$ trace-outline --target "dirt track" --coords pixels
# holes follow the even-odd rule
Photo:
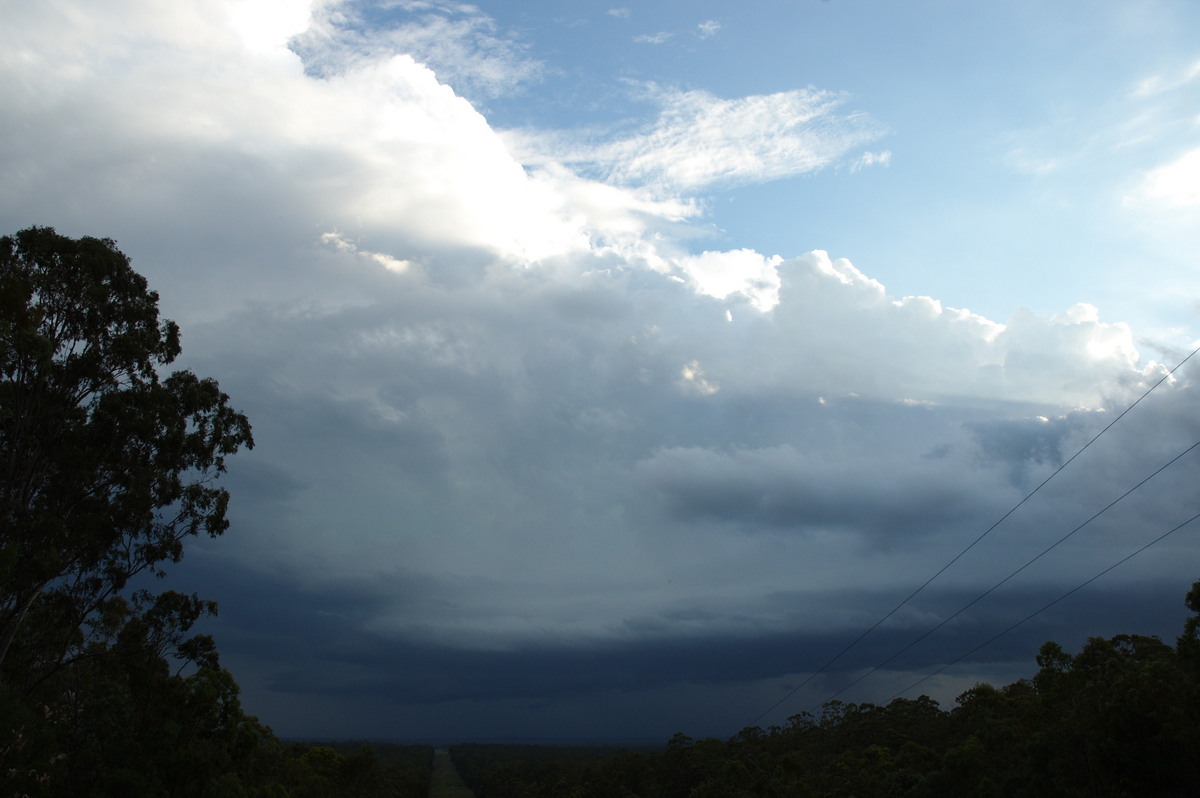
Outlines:
[[[473,792],[465,785],[457,771],[450,756],[448,749],[437,749],[435,753],[429,798],[475,798]]]

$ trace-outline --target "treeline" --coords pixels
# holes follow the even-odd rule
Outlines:
[[[1053,796],[1197,796],[1200,792],[1200,615],[1190,617],[1174,648],[1155,637],[1128,635],[1091,639],[1073,656],[1054,643],[1045,643],[1037,657],[1038,673],[999,689],[982,683],[961,695],[949,712],[927,697],[895,700],[884,706],[829,701],[815,717],[807,712],[792,716],[784,726],[746,728],[730,741],[674,736],[660,753],[561,751],[535,746],[459,746],[451,750],[464,778],[479,798],[712,798],[851,796],[971,796],[1003,798]],[[1189,609],[1200,614],[1200,584],[1196,583],[1186,598]]]
[[[585,746],[469,743],[451,746],[449,750],[457,771],[478,798],[491,798],[495,796],[538,795],[570,796],[587,784],[588,795],[626,795],[623,784],[639,782],[628,777],[628,763],[643,761],[641,753],[617,746]]]
[[[434,748],[428,745],[403,745],[387,743],[343,742],[289,743],[283,750],[284,766],[276,785],[286,787],[289,798],[424,798],[429,795]]]

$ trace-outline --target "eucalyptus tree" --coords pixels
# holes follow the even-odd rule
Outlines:
[[[162,573],[163,565],[180,560],[186,539],[199,535],[218,536],[227,529],[228,492],[217,484],[228,456],[253,445],[250,425],[213,379],[199,377],[188,370],[166,371],[181,352],[178,325],[159,318],[158,297],[112,240],[87,237],[72,239],[43,226],[0,237],[0,681],[18,690],[35,684],[80,655],[93,635],[109,633],[103,613],[124,601],[120,595],[139,572]],[[135,604],[156,609],[166,637],[211,606],[204,602],[157,601],[144,591]]]

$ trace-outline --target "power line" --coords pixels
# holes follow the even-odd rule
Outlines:
[[[1188,519],[1096,574],[1042,607],[994,635],[982,643],[938,668],[889,698],[888,702],[897,698],[957,663],[982,649],[1075,593],[1179,530],[1200,518],[1200,512]]]
[[[1200,351],[1199,346],[1168,371],[1164,375],[1017,503],[924,582],[898,603],[882,617],[821,666],[756,717],[748,725],[752,726],[787,701],[815,678],[855,647],[919,594],[1029,500],[1149,395]]]
[[[966,604],[912,641],[840,689],[825,701],[832,700],[865,679],[917,645],[1029,567],[1145,484],[1189,453],[1200,446],[1200,441],[1197,441],[1095,513],[1089,518],[1061,537],[1045,549]]]

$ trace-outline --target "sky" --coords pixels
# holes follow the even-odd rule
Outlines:
[[[221,614],[207,626],[241,688],[244,707],[283,736],[422,740],[642,740],[731,735],[748,724],[772,725],[832,698],[873,703],[928,693],[948,708],[965,688],[1031,676],[1042,641],[1076,650],[1090,635],[1153,634],[1173,643],[1186,615],[1182,597],[1200,576],[1200,522],[1171,531],[1198,513],[1200,357],[1167,376],[1200,342],[1200,5],[1184,0],[969,3],[934,1],[452,3],[438,0],[0,0],[0,233],[37,225],[115,239],[183,330],[181,366],[215,378],[254,425],[256,447],[230,461],[231,528],[220,540],[196,540],[163,584],[219,601]]]

